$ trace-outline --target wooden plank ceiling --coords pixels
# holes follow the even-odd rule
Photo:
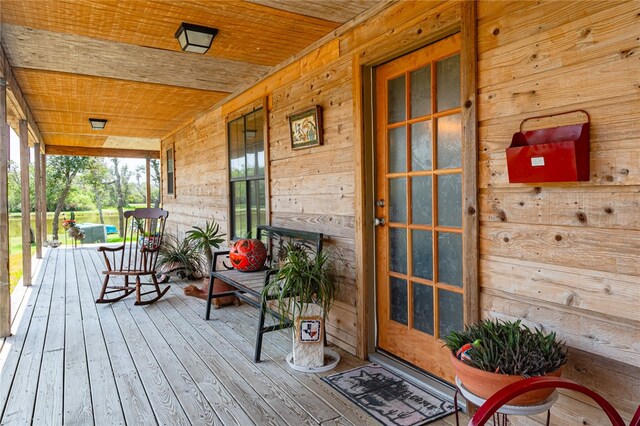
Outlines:
[[[384,0],[184,0],[1,0],[0,5],[2,45],[46,145],[147,150],[159,150],[159,140],[182,126],[198,113],[214,105],[228,95],[265,75],[271,68],[307,47],[347,21]],[[182,52],[174,34],[182,21],[219,29],[210,50],[204,55]],[[89,117],[108,119],[107,127],[101,131],[90,130]]]

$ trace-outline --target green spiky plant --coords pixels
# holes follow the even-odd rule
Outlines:
[[[219,248],[221,243],[222,243],[226,240],[223,238],[226,234],[220,232],[219,224],[214,219],[212,222],[206,221],[204,228],[193,226],[191,230],[186,232],[186,240],[192,243],[196,250],[205,255],[206,263],[204,266],[207,270],[201,271],[205,277],[212,271],[213,256],[210,248]]]
[[[291,243],[287,243],[285,260],[273,279],[263,287],[263,298],[277,300],[277,311],[281,322],[284,322],[290,312],[295,317],[303,313],[304,305],[310,303],[315,303],[322,308],[326,317],[333,304],[336,291],[333,275],[333,269],[330,258],[330,253],[326,251],[316,252],[302,245]],[[293,298],[289,295],[298,295]]]
[[[476,368],[487,371],[513,375],[530,376],[539,376],[554,371],[567,362],[567,348],[565,343],[557,339],[554,332],[546,334],[537,328],[533,331],[519,321],[504,321],[488,319],[474,325],[465,327],[464,331],[453,331],[443,338],[446,346],[455,353],[458,349],[467,344],[473,345],[467,352],[470,359],[463,361]]]
[[[185,276],[190,279],[197,278],[203,267],[203,257],[192,242],[186,239],[179,240],[176,236],[166,234],[163,239],[158,258],[158,269],[165,267],[168,269],[175,269],[178,265],[183,269]]]

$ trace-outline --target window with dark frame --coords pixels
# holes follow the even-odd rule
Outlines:
[[[169,148],[166,152],[167,164],[167,194],[174,195],[174,182],[175,184],[174,175],[174,163],[173,148]]]
[[[229,162],[230,178],[231,229],[230,234],[232,239],[257,236],[256,230],[258,225],[266,224],[265,165],[263,127],[263,109],[258,109],[228,123]]]

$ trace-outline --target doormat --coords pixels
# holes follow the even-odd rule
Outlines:
[[[395,425],[410,426],[424,425],[448,415],[454,413],[454,405],[428,391],[417,386],[377,364],[373,363],[368,365],[322,378],[326,382],[364,410],[381,423],[388,426]]]

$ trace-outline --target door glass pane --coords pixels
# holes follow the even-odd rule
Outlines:
[[[452,168],[461,168],[461,114],[456,114],[449,116],[437,119],[437,169]]]
[[[394,277],[390,277],[390,316],[392,320],[407,325],[408,323],[408,296],[406,280]]]
[[[389,179],[389,219],[391,222],[402,223],[406,223],[407,219],[407,205],[406,182],[406,178],[397,178]]]
[[[440,232],[438,235],[438,266],[439,276],[438,281],[459,287],[462,287],[462,235],[457,233]]]
[[[426,170],[432,170],[432,120],[411,124],[411,166],[413,171]]]
[[[404,121],[406,116],[406,99],[405,78],[405,74],[394,79],[388,81],[388,123],[394,123]]]
[[[442,289],[438,291],[439,298],[438,302],[439,324],[439,334],[442,338],[447,335],[452,331],[461,331],[463,328],[463,295]]]
[[[247,210],[246,187],[246,181],[240,181],[238,182],[232,182],[232,207],[233,223],[234,225],[232,238],[244,237],[247,233]]]
[[[432,335],[434,334],[434,320],[433,297],[433,288],[430,286],[417,283],[412,283],[413,299],[413,328]]]
[[[239,119],[229,123],[230,160],[231,178],[236,178],[245,177],[245,157],[244,134],[244,126],[243,119]]]
[[[389,143],[389,173],[405,172],[406,170],[406,126],[401,126],[401,127],[390,129],[388,133]]]
[[[433,280],[433,260],[432,237],[432,231],[412,230],[412,275],[416,277],[423,278],[429,280]]]
[[[412,194],[412,224],[430,225],[432,222],[432,176],[416,176],[411,179],[412,186],[411,190]]]
[[[405,274],[407,273],[407,236],[405,228],[395,228],[389,227],[389,269],[394,272]]]
[[[442,226],[458,227],[462,226],[462,174],[450,174],[448,175],[440,175],[437,177],[438,187],[438,224]]]
[[[437,110],[438,112],[460,107],[460,56],[456,55],[437,62]]]
[[[410,97],[411,107],[411,117],[414,118],[426,115],[431,112],[431,76],[430,65],[426,66],[410,73],[410,89],[411,93]]]

